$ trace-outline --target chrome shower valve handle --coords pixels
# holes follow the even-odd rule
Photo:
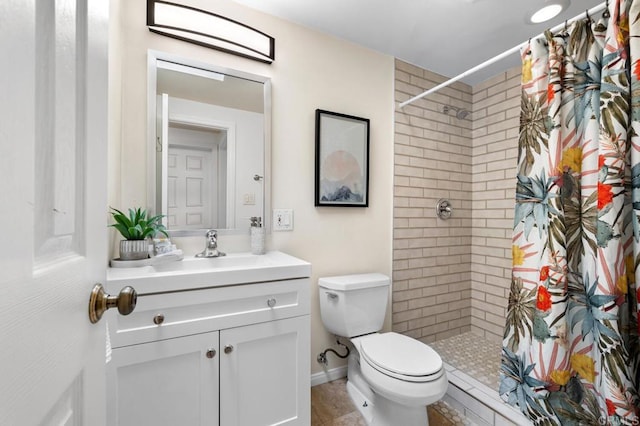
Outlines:
[[[436,212],[437,216],[441,219],[446,220],[450,218],[452,214],[452,206],[450,202],[448,200],[444,199],[440,199],[437,203],[436,208]]]

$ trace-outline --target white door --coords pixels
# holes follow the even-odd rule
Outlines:
[[[107,152],[107,64],[108,0],[1,0],[0,5],[0,53],[3,59],[0,77],[0,301],[0,424],[8,426],[53,425],[104,425],[105,412],[104,403],[105,323],[90,324],[87,313],[89,296],[94,283],[104,281],[107,258],[106,156]]]
[[[217,228],[217,220],[212,218],[212,198],[216,195],[212,189],[216,186],[212,184],[213,154],[212,150],[205,150],[198,147],[176,146],[169,144],[167,189],[167,211],[170,227],[176,229],[201,229],[213,226]]]

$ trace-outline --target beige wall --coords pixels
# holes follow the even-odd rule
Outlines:
[[[267,246],[312,262],[312,304],[311,337],[312,373],[321,370],[314,358],[334,341],[325,331],[320,320],[316,278],[321,276],[372,271],[391,275],[393,151],[393,58],[301,27],[247,8],[227,0],[190,0],[190,5],[218,13],[266,32],[276,39],[276,60],[271,66],[153,34],[146,29],[146,1],[117,0],[112,2],[111,75],[111,114],[109,162],[110,204],[115,207],[146,206],[146,139],[146,80],[147,49],[159,50],[214,64],[270,77],[273,89],[272,170],[272,208],[290,208],[294,210],[294,231],[275,233],[267,237]],[[371,122],[370,175],[369,208],[314,208],[314,113],[317,108],[368,118]],[[223,250],[249,250],[248,235],[234,238],[222,236],[219,242]],[[202,246],[202,240],[182,240],[178,242],[189,251]],[[341,365],[330,356],[330,368]]]
[[[471,214],[471,121],[457,119],[454,113],[444,114],[443,105],[450,105],[471,110],[471,87],[462,83],[455,84],[407,106],[395,114],[394,248],[393,329],[426,342],[442,339],[470,330],[471,293],[470,280]],[[403,101],[444,81],[444,77],[401,61],[396,61],[396,101]],[[447,220],[437,219],[435,207],[440,198],[449,199],[453,208],[453,216]]]

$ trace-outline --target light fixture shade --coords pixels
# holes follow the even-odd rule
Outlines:
[[[266,63],[271,63],[275,58],[275,41],[273,37],[246,25],[216,14],[191,7],[160,0],[147,0],[147,25],[150,31],[170,37]]]
[[[531,2],[530,6],[525,16],[525,22],[529,24],[537,24],[548,21],[561,13],[567,9],[570,3],[570,0],[545,0]]]

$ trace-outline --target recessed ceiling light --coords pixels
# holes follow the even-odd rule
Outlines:
[[[526,22],[532,24],[536,24],[548,21],[558,15],[567,8],[569,4],[569,0],[546,0],[541,7],[535,9],[528,12],[525,18]]]

